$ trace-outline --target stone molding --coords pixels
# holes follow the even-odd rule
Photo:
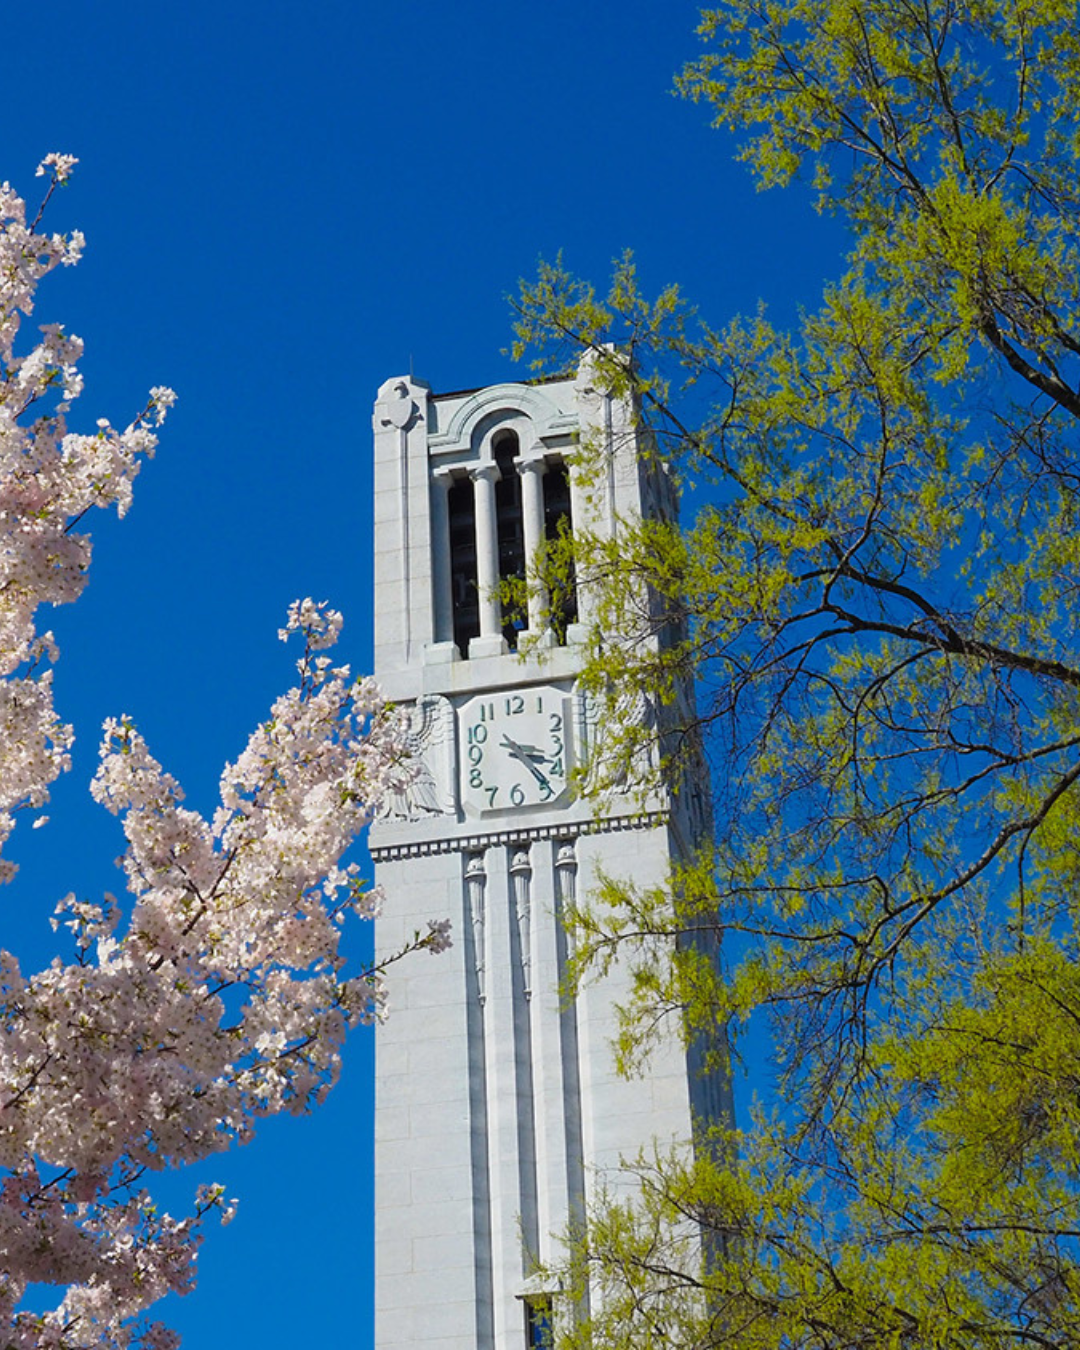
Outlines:
[[[439,854],[476,852],[498,845],[523,844],[545,839],[560,839],[571,841],[583,835],[603,834],[631,830],[646,830],[669,824],[668,811],[649,811],[637,815],[616,817],[594,821],[583,821],[570,826],[560,823],[477,832],[449,838],[421,840],[384,845],[370,845],[369,850],[374,863]]]
[[[431,433],[428,438],[429,453],[434,456],[468,452],[473,427],[489,412],[502,411],[524,414],[533,425],[534,433],[541,440],[547,436],[572,433],[577,430],[578,420],[574,411],[562,411],[542,387],[508,383],[489,387],[470,395],[451,413],[445,429]]]

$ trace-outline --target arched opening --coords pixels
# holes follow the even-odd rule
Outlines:
[[[561,461],[549,461],[543,480],[544,530],[546,541],[557,541],[561,535],[569,535],[572,525],[570,484],[568,466]],[[556,569],[557,576],[553,578],[550,600],[551,611],[550,618],[551,626],[559,645],[565,645],[568,626],[578,621],[578,612],[575,580],[572,560],[567,559],[565,568]]]
[[[524,583],[526,569],[521,484],[515,462],[519,452],[519,437],[510,429],[496,434],[492,442],[492,453],[500,475],[495,487],[499,578],[504,587],[509,582]],[[524,586],[520,585],[521,597],[503,595],[503,635],[511,650],[516,650],[519,634],[526,625],[524,606]]]
[[[465,476],[454,479],[448,491],[447,501],[449,532],[454,641],[463,657],[467,657],[469,641],[480,634],[479,599],[477,585],[476,535],[474,489],[472,480]]]

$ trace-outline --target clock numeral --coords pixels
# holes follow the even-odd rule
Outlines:
[[[518,695],[506,697],[505,705],[507,715],[517,715],[524,712],[525,706],[524,696]]]
[[[488,729],[482,722],[469,726],[468,731],[468,740],[471,745],[476,744],[480,745],[487,741]]]
[[[475,765],[479,765],[483,758],[483,750],[480,744],[473,744],[468,747],[468,757],[471,764]]]
[[[564,749],[562,738],[557,735],[553,735],[552,740],[553,741],[551,758],[557,758],[561,757]]]
[[[495,798],[498,791],[498,786],[491,786],[486,789],[489,807],[494,805]]]
[[[545,778],[539,785],[542,795],[542,801],[546,802],[554,796],[554,790],[548,781]]]
[[[480,767],[474,767],[470,770],[469,779],[469,784],[471,788],[481,788],[483,785]]]
[[[561,732],[563,720],[561,715],[557,713],[549,713],[550,721],[550,730],[553,734],[557,734]]]
[[[563,765],[563,761],[561,757],[550,759],[549,766],[549,771],[552,776],[565,777],[565,771]]]
[[[494,704],[489,702],[480,704],[480,719],[482,723],[495,720]]]
[[[525,800],[525,794],[521,784],[515,783],[510,790],[510,799],[512,804],[516,806],[524,805]]]

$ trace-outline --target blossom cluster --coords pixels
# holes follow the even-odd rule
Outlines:
[[[144,1314],[164,1294],[190,1288],[203,1215],[214,1210],[227,1222],[235,1207],[218,1186],[200,1188],[193,1215],[176,1220],[156,1209],[145,1184],[155,1170],[205,1158],[251,1136],[259,1118],[280,1111],[303,1112],[322,1099],[337,1076],[343,1039],[349,1027],[379,1017],[385,1001],[381,969],[348,977],[339,950],[340,921],[350,912],[369,918],[380,904],[343,857],[407,758],[402,727],[370,681],[355,680],[328,655],[341,627],[341,615],[307,599],[292,606],[283,636],[302,640],[298,684],[279,699],[221,780],[220,804],[210,819],[192,810],[128,717],[107,721],[92,795],[122,819],[127,844],[123,865],[131,898],[126,920],[113,896],[98,905],[68,896],[53,922],[73,936],[73,958],[27,977],[12,954],[0,952],[0,1335],[8,1350],[168,1349],[177,1338]],[[170,389],[154,389],[143,412],[122,432],[102,420],[90,436],[69,432],[65,416],[81,389],[78,339],[49,324],[27,356],[16,355],[15,341],[43,275],[78,256],[81,237],[42,234],[8,184],[0,186],[0,848],[22,808],[38,809],[66,762],[72,734],[54,713],[50,662],[56,657],[52,636],[35,630],[36,608],[77,598],[90,560],[90,540],[73,529],[93,506],[127,507],[140,460],[155,450],[155,429],[174,400]],[[25,1308],[29,1285],[55,1285],[60,1301],[45,1314]],[[71,156],[49,156],[42,166],[52,190],[72,172]],[[439,927],[406,947],[438,951],[450,940]]]
[[[0,185],[0,680],[0,849],[12,831],[17,810],[38,807],[47,799],[49,785],[67,765],[72,732],[55,714],[48,664],[56,655],[51,633],[38,633],[34,617],[39,606],[75,600],[84,586],[90,559],[90,539],[76,528],[92,507],[115,506],[122,515],[131,500],[131,485],[143,457],[153,454],[157,440],[153,430],[175,398],[170,389],[154,390],[144,411],[122,431],[101,419],[91,434],[69,432],[66,415],[83,388],[77,365],[83,343],[56,323],[41,325],[38,341],[23,355],[15,351],[23,320],[33,312],[36,287],[57,266],[76,263],[84,246],[82,234],[46,234],[37,229],[42,212],[28,224],[25,203],[6,182]],[[70,174],[74,161],[71,156],[49,155],[38,171],[52,176],[47,197]],[[0,859],[0,880],[9,880],[14,868]]]
[[[374,905],[343,856],[376,804],[380,784],[402,757],[400,724],[381,704],[371,684],[325,663],[323,637],[336,618],[318,606],[295,625],[306,639],[299,684],[277,700],[237,761],[222,775],[220,805],[210,820],[185,806],[181,790],[127,718],[107,721],[92,795],[122,819],[128,848],[122,861],[135,905],[121,933],[118,905],[63,900],[56,919],[73,931],[78,959],[24,979],[13,956],[0,956],[0,1161],[10,1184],[0,1204],[0,1248],[8,1253],[7,1287],[0,1288],[0,1325],[21,1326],[15,1304],[28,1280],[72,1283],[54,1316],[62,1347],[127,1345],[132,1318],[164,1293],[189,1287],[198,1236],[197,1222],[156,1218],[141,1182],[148,1171],[209,1156],[249,1137],[261,1115],[304,1111],[322,1099],[337,1076],[347,1028],[378,1017],[384,1000],[381,971],[350,977],[343,973],[338,920],[347,910],[366,915]],[[233,1212],[215,1187],[199,1195],[199,1208]],[[440,950],[448,936],[439,929],[413,945]],[[50,1344],[14,1336],[14,1346]]]

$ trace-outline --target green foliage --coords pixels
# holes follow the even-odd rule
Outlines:
[[[636,972],[619,1048],[626,1068],[637,1063],[660,1016],[759,1047],[765,1022],[775,1054],[776,1109],[686,1158],[639,1159],[643,1199],[600,1202],[565,1278],[590,1283],[592,1316],[558,1325],[566,1346],[911,1347],[1058,1346],[1080,1343],[1080,978],[1078,944],[1080,361],[1080,17],[1073,1],[733,0],[702,15],[705,54],[682,73],[679,87],[740,137],[741,153],[765,188],[805,174],[853,230],[849,267],[792,335],[776,332],[762,314],[712,329],[671,288],[650,302],[624,257],[603,300],[556,262],[521,289],[518,348],[549,370],[590,351],[599,382],[632,402],[694,509],[681,529],[667,518],[628,524],[616,547],[579,529],[557,561],[598,595],[587,677],[595,689],[642,688],[664,716],[623,729],[617,783],[651,737],[657,773],[679,775],[704,743],[715,778],[716,839],[661,895],[612,878],[576,912],[576,979],[618,953]],[[688,935],[725,944],[723,979]],[[582,445],[580,470],[600,469],[600,447]],[[691,680],[698,692],[693,720],[681,692]]]

